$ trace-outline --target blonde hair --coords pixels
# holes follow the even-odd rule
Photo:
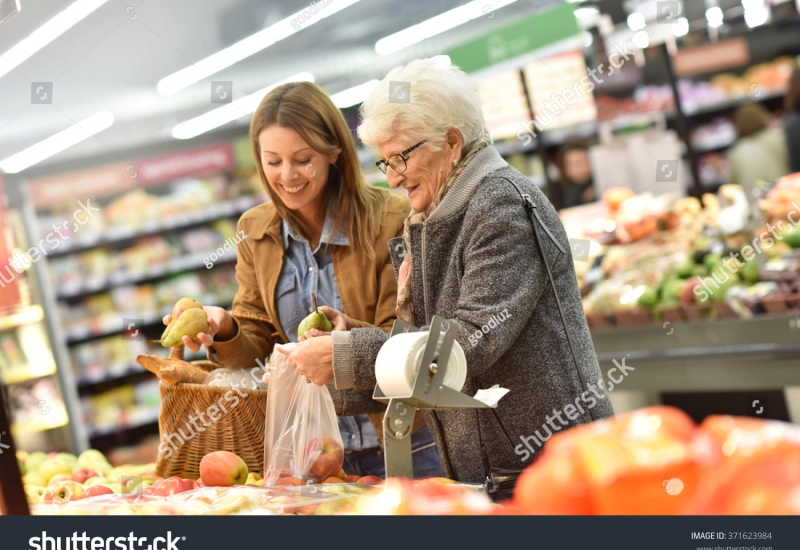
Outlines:
[[[370,259],[375,259],[374,235],[379,229],[382,199],[380,190],[367,184],[362,175],[355,143],[349,128],[341,112],[333,103],[328,95],[318,85],[308,82],[283,84],[269,92],[262,100],[251,121],[250,132],[256,166],[264,186],[280,215],[296,231],[308,239],[307,233],[297,215],[284,204],[278,195],[274,193],[266,178],[262,163],[259,136],[263,129],[274,124],[294,129],[312,149],[325,156],[338,155],[337,161],[332,164],[318,215],[324,216],[332,197],[337,196],[337,205],[334,223],[334,232],[341,228],[348,236],[350,245],[365,251]]]
[[[358,135],[365,144],[373,146],[397,136],[407,137],[409,144],[427,140],[426,146],[434,150],[440,149],[450,128],[456,128],[461,132],[466,152],[480,140],[491,141],[481,112],[480,101],[475,84],[466,73],[440,57],[416,60],[392,70],[376,87],[361,107],[362,122],[358,129]],[[408,102],[404,102],[403,92],[411,94]]]

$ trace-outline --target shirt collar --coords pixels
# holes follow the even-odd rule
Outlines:
[[[346,234],[342,232],[341,227],[333,234],[334,221],[333,212],[330,208],[324,221],[320,243],[324,243],[332,245],[338,245],[349,246],[349,240]],[[306,243],[306,239],[295,232],[284,219],[282,222],[282,234],[284,250],[288,249],[289,245],[289,237],[296,241]]]

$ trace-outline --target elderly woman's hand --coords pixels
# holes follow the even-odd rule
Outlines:
[[[314,337],[300,343],[290,352],[279,347],[275,348],[281,353],[288,356],[290,366],[294,368],[301,374],[305,376],[312,382],[321,386],[325,385],[334,379],[332,361],[332,339],[330,335]]]
[[[323,312],[332,324],[334,331],[348,331],[354,328],[361,328],[359,323],[343,313],[327,306],[322,306],[318,309]],[[309,338],[328,335],[331,332],[325,332],[318,329],[312,329],[302,334],[298,334],[298,342],[302,342]]]

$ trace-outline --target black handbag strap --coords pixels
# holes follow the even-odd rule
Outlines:
[[[541,257],[546,269],[549,281],[554,293],[555,299],[575,368],[577,372],[583,393],[586,394],[588,390],[584,376],[579,364],[567,323],[548,260],[544,252],[538,226],[541,226],[550,239],[562,254],[566,252],[547,227],[542,221],[538,213],[536,205],[531,198],[529,194],[524,193],[516,183],[510,179],[503,177],[501,178],[512,184],[521,197],[533,230],[534,237]],[[589,412],[592,422],[596,420],[593,411],[589,408]]]

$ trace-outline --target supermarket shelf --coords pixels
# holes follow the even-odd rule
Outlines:
[[[82,288],[69,292],[62,292],[56,295],[58,300],[70,300],[108,291],[117,287],[129,285],[136,285],[157,280],[181,273],[201,269],[209,269],[204,262],[215,250],[211,250],[206,252],[172,259],[166,268],[162,265],[154,265],[148,271],[115,274],[105,279],[86,279]],[[233,249],[226,252],[225,256],[215,261],[212,267],[235,262],[237,258],[237,251]]]
[[[72,346],[103,338],[120,334],[125,331],[121,326],[117,328],[112,328],[93,333],[77,334],[73,333],[72,335],[67,337],[66,342],[68,346]],[[144,331],[159,326],[163,327],[162,320],[163,316],[151,317],[143,318],[143,322],[140,328]],[[202,300],[203,304],[207,306],[216,306],[228,309],[232,304],[232,300],[228,301],[213,302],[206,300]],[[166,311],[164,315],[170,313],[170,311]]]
[[[68,424],[69,420],[65,413],[60,418],[56,418],[51,415],[40,415],[26,422],[15,422],[12,426],[12,431],[16,437],[22,434],[34,433],[62,427]]]
[[[30,367],[23,369],[17,369],[0,373],[0,379],[5,385],[9,385],[22,383],[45,377],[50,376],[56,373],[56,366],[54,362],[51,362],[44,370],[31,372]]]
[[[780,98],[785,96],[785,92],[773,92],[763,94],[759,97],[751,95],[731,99],[718,103],[702,106],[695,109],[685,109],[684,114],[688,117],[699,116],[720,111],[728,110],[753,101],[761,102],[770,100]]]
[[[136,363],[134,363],[123,372],[110,373],[106,372],[102,377],[96,378],[76,378],[76,386],[81,394],[96,394],[125,383],[134,383],[151,378],[154,375]]]
[[[12,314],[0,318],[0,331],[18,328],[18,326],[40,322],[44,319],[44,314],[42,306],[37,304],[18,310]]]
[[[633,368],[618,386],[622,390],[661,392],[684,391],[696,392],[709,391],[754,391],[800,385],[800,371],[798,367],[800,312],[781,315],[759,315],[749,319],[726,319],[693,321],[591,330],[601,369],[606,375],[624,358],[627,366]]]
[[[93,447],[98,448],[107,447],[112,445],[96,445],[96,441],[103,439],[112,439],[114,445],[118,439],[122,439],[127,435],[137,432],[144,431],[145,434],[150,432],[153,426],[158,427],[158,410],[151,415],[140,419],[136,423],[125,426],[116,426],[99,429],[94,429],[89,431],[89,438]]]
[[[51,258],[69,255],[105,246],[116,245],[125,242],[170,231],[181,230],[204,224],[233,216],[239,215],[262,202],[259,198],[248,196],[212,205],[204,209],[186,214],[183,220],[155,221],[145,229],[140,231],[129,230],[131,231],[118,230],[114,233],[103,238],[98,237],[91,241],[76,241],[74,245],[68,246],[69,241],[63,241],[65,246],[49,253]]]
[[[694,151],[699,154],[702,154],[712,152],[717,152],[725,150],[729,148],[737,142],[735,140],[728,142],[710,146],[694,146]]]

